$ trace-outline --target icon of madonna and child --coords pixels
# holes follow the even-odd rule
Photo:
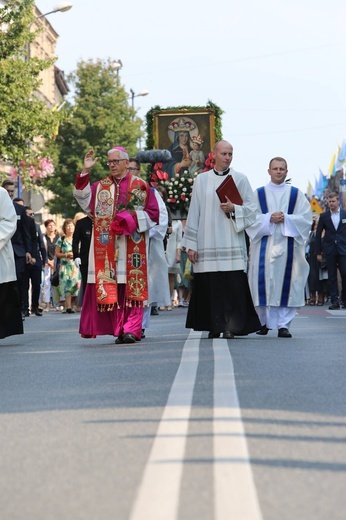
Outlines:
[[[174,178],[176,174],[184,171],[188,171],[190,176],[193,177],[204,170],[205,157],[202,148],[204,142],[202,137],[198,132],[197,124],[191,118],[183,117],[176,117],[168,126],[168,136],[172,144],[168,148],[171,154],[171,159],[163,163],[163,171],[167,172],[170,178]]]

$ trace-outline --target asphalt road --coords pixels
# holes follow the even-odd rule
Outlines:
[[[232,340],[208,340],[205,334],[184,329],[186,309],[176,309],[153,316],[145,340],[134,345],[115,346],[113,338],[80,339],[78,332],[79,314],[67,315],[52,311],[41,317],[33,316],[25,320],[25,335],[0,340],[0,520],[9,520],[334,520],[345,519],[346,491],[346,310],[330,311],[325,307],[303,307],[291,326],[292,339],[278,338],[274,330],[264,337],[254,334]]]

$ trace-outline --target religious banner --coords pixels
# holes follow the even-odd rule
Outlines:
[[[204,168],[205,160],[215,143],[214,120],[215,117],[213,111],[207,109],[189,113],[189,110],[162,110],[157,112],[154,116],[154,138],[155,148],[168,149],[171,154],[171,159],[163,163],[162,170],[167,172],[170,178],[174,178],[175,174],[187,170],[192,177],[194,173],[200,173]]]
[[[147,114],[147,147],[162,150],[168,150],[169,158],[152,165],[148,177],[150,184],[155,187],[161,185],[166,189],[168,197],[167,203],[173,214],[173,218],[186,218],[187,213],[191,198],[194,180],[197,175],[213,167],[211,152],[216,141],[222,139],[221,126],[221,109],[210,102],[204,107],[172,107],[163,109],[157,106]]]

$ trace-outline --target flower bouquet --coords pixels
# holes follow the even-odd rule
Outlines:
[[[180,172],[175,174],[174,178],[169,178],[168,174],[161,170],[162,166],[162,163],[156,163],[154,166],[154,171],[151,173],[149,182],[151,186],[156,187],[159,185],[163,186],[166,190],[168,195],[167,204],[173,213],[179,213],[182,218],[186,218],[191,199],[194,181],[197,175],[197,173],[190,174],[188,169],[180,170]]]

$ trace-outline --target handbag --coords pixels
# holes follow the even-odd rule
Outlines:
[[[193,265],[189,259],[187,259],[185,265],[184,273],[183,277],[186,279],[192,279],[193,277]]]
[[[51,285],[54,287],[58,287],[59,285],[59,275],[60,259],[56,257],[56,261],[55,270],[52,276],[51,277]],[[63,246],[65,237],[62,237],[61,243],[61,247]]]
[[[51,278],[51,285],[54,287],[58,287],[59,285],[59,269],[56,269],[53,274]]]

